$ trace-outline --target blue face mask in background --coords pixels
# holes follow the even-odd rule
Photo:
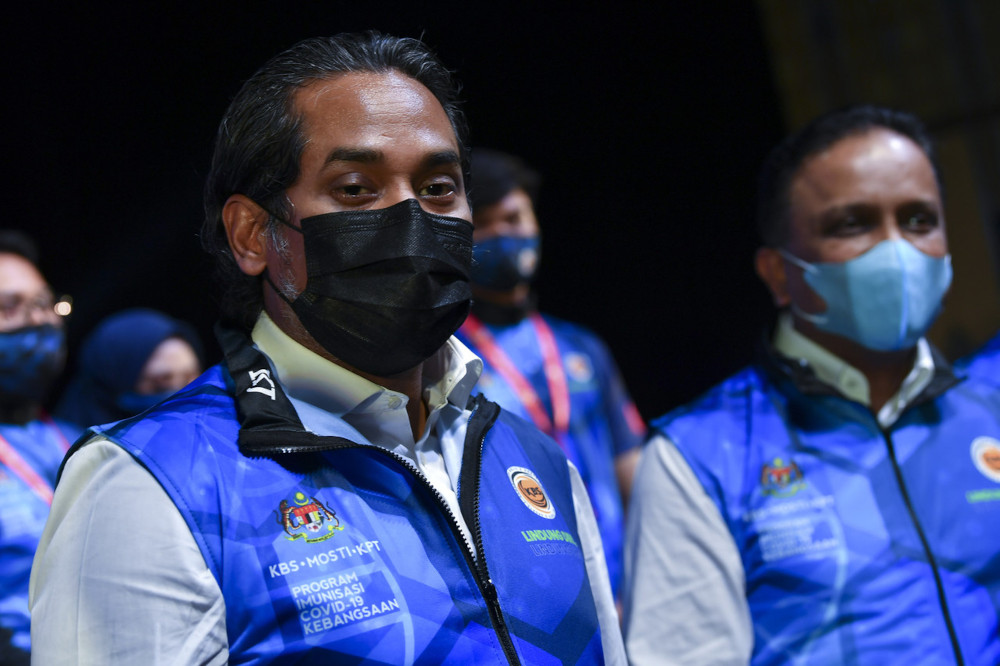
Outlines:
[[[46,325],[26,327],[7,332],[0,333],[0,394],[41,402],[57,376],[62,369],[65,358],[64,329],[47,323]]]
[[[804,313],[793,304],[792,308],[796,315],[814,324],[818,329],[847,338],[867,348],[879,351],[909,349],[926,333],[940,311],[942,300],[950,285],[952,277],[951,256],[936,258],[922,252],[905,240],[884,240],[864,253],[846,262],[830,263],[808,263],[783,250],[778,250],[786,259],[804,269],[804,279],[827,304],[827,311],[816,314]]]
[[[489,289],[506,291],[514,288],[517,284],[530,282],[534,276],[538,263],[540,248],[540,238],[536,235],[528,237],[495,236],[476,243],[473,248],[473,263],[471,273],[471,279],[474,284]]]

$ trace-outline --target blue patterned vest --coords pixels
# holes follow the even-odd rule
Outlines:
[[[476,559],[445,501],[410,462],[383,448],[337,436],[318,436],[303,430],[288,399],[270,378],[268,361],[239,335],[229,331],[221,335],[227,358],[184,391],[143,416],[106,427],[101,433],[127,450],[157,478],[182,513],[225,597],[230,663],[587,664],[603,662],[598,620],[579,541],[567,463],[555,444],[519,419],[478,397],[470,419],[458,494],[463,515],[475,541]]]
[[[724,519],[743,557],[747,597],[756,633],[752,664],[996,664],[1000,662],[1000,393],[972,379],[958,383],[944,359],[937,356],[935,379],[889,429],[882,429],[869,409],[834,393],[798,368],[774,360],[734,375],[690,405],[665,416],[653,425],[677,445]]]

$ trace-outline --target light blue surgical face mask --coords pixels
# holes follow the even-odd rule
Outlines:
[[[929,256],[903,240],[884,240],[864,253],[845,262],[831,263],[808,263],[781,249],[781,255],[804,270],[804,279],[827,304],[826,312],[815,314],[803,312],[792,303],[793,313],[824,331],[847,338],[867,348],[879,351],[910,349],[927,331],[940,311],[942,300],[952,281],[951,255],[940,258]]]

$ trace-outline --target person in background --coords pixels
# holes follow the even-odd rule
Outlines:
[[[538,311],[532,285],[540,259],[541,233],[534,206],[540,183],[539,175],[514,156],[484,148],[471,150],[471,200],[474,229],[472,282],[473,308],[457,336],[485,361],[478,388],[491,400],[529,420],[555,439],[579,470],[597,515],[611,582],[617,595],[621,577],[624,510],[646,428],[628,393],[610,352],[596,335],[584,327]]]
[[[135,415],[158,403],[196,378],[201,372],[202,345],[193,327],[156,310],[144,308],[134,308],[115,313],[101,321],[85,339],[81,346],[76,370],[54,411],[57,416],[82,428],[115,421]]]
[[[775,148],[761,170],[757,219],[763,243],[756,256],[756,270],[782,311],[756,362],[689,404],[655,421],[637,475],[626,543],[625,634],[632,664],[1000,664],[1000,391],[974,378],[961,380],[925,335],[941,308],[952,278],[940,184],[930,137],[914,115],[879,107],[859,106],[832,112],[813,121]]]
[[[274,57],[242,85],[220,124],[206,187],[202,241],[218,263],[223,312],[217,331],[225,359],[184,390],[138,417],[97,429],[67,459],[33,569],[31,588],[32,631],[44,647],[39,664],[148,664],[302,663],[462,664],[625,663],[625,654],[592,508],[578,473],[551,438],[473,392],[482,363],[452,335],[469,312],[473,228],[465,187],[464,123],[451,74],[421,41],[368,32],[307,39]]]
[[[39,270],[37,249],[33,241],[21,232],[3,229],[0,233],[0,664],[28,664],[31,649],[28,597],[31,564],[50,506],[58,468],[71,442],[80,433],[67,424],[54,421],[42,408],[48,393],[64,366],[65,352],[63,323],[52,290]]]

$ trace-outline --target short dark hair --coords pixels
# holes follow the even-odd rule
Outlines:
[[[907,137],[917,145],[927,157],[933,169],[939,188],[942,184],[933,142],[927,130],[918,117],[905,111],[870,105],[857,105],[836,110],[820,116],[789,136],[774,148],[765,160],[758,180],[757,227],[761,241],[765,246],[780,247],[788,242],[790,231],[790,205],[789,198],[791,183],[799,169],[807,159],[849,136],[861,134],[877,128],[886,128]]]
[[[5,230],[0,230],[0,253],[7,253],[19,255],[29,261],[37,268],[39,268],[39,253],[36,245],[32,238],[23,232],[17,230],[7,229]]]
[[[541,176],[521,159],[510,154],[489,148],[473,147],[470,152],[470,183],[468,188],[470,203],[474,215],[477,210],[497,203],[513,190],[519,188],[523,189],[531,199],[533,204],[537,202],[541,181]]]
[[[396,37],[372,31],[361,33],[349,33],[303,40],[270,60],[245,82],[230,104],[219,126],[211,166],[204,189],[205,216],[201,236],[203,246],[215,259],[215,279],[221,290],[221,316],[228,322],[250,328],[262,308],[261,279],[241,272],[231,253],[222,219],[222,210],[227,199],[235,192],[247,196],[271,214],[271,227],[277,223],[273,216],[289,217],[284,191],[298,179],[302,151],[304,147],[303,119],[294,106],[294,92],[312,82],[351,72],[388,73],[395,70],[423,84],[441,104],[450,122],[458,143],[464,171],[468,170],[465,119],[458,102],[458,87],[451,74],[427,46],[417,39]]]

